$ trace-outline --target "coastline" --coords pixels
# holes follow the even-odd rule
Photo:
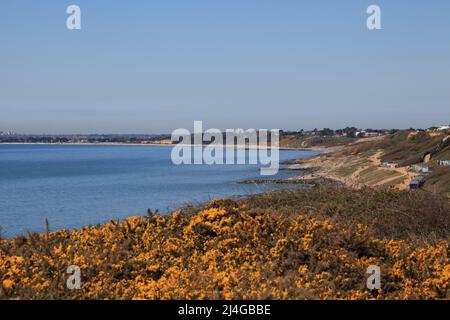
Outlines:
[[[352,161],[352,157],[347,155],[346,159],[342,159],[336,154],[349,147],[340,145],[338,146],[314,146],[306,148],[302,147],[279,147],[278,151],[313,151],[320,152],[320,154],[298,159],[293,159],[281,162],[287,166],[279,170],[286,171],[299,171],[299,173],[287,178],[276,179],[272,180],[251,180],[235,181],[240,184],[289,184],[312,185],[324,184],[343,185],[354,188],[360,188],[364,186],[374,187],[355,178],[361,170],[357,170],[348,177],[344,177],[337,175],[335,171],[341,167],[343,163]],[[189,145],[185,144],[161,143],[131,143],[109,142],[80,142],[58,143],[36,142],[1,142],[0,145],[30,145],[81,146],[121,146],[164,147],[173,147],[178,146],[185,147],[206,147],[209,145],[201,145],[195,144]],[[250,145],[228,145],[216,145],[213,147],[232,148],[250,150],[261,150],[260,146]],[[408,175],[408,179],[396,187],[400,189],[405,189],[412,177]],[[378,159],[370,157],[370,161],[377,163]],[[326,158],[320,158],[326,154]]]
[[[341,185],[355,189],[360,189],[364,187],[377,188],[393,188],[399,190],[407,190],[410,183],[418,173],[410,172],[407,167],[385,168],[380,167],[381,159],[383,152],[379,150],[365,154],[354,153],[351,149],[351,145],[337,149],[326,149],[319,155],[293,161],[289,162],[289,169],[301,171],[301,174],[291,178],[305,183],[312,181],[325,181],[332,184]]]
[[[103,146],[143,146],[154,147],[158,146],[167,147],[173,147],[179,144],[167,143],[126,143],[104,142],[93,143],[87,142],[78,143],[74,142],[66,143],[58,143],[36,142],[0,142],[0,145],[53,145],[57,146],[64,145],[74,145],[78,146],[80,145]],[[330,148],[322,147],[301,148],[291,147],[277,147],[278,150],[305,151],[314,151],[327,152],[326,150]],[[232,148],[243,149],[263,149],[259,146],[249,145],[221,145],[214,145],[214,147]],[[205,145],[191,144],[192,145],[185,144],[181,144],[178,146],[197,147],[206,147],[209,145],[203,144]],[[270,146],[267,147],[270,149]]]
[[[81,143],[74,142],[66,143],[57,143],[37,142],[0,142],[0,145],[96,145],[94,146],[100,145],[113,146],[118,145],[118,146],[122,145],[127,146],[171,146],[174,144],[162,143],[151,143],[147,144],[133,143],[125,143],[103,142],[105,143],[97,142],[99,143],[94,142],[90,143],[91,142]]]

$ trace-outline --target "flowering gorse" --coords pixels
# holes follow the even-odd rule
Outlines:
[[[380,239],[372,235],[369,228],[359,223],[349,227],[323,217],[315,217],[299,213],[288,219],[274,211],[254,208],[228,200],[215,200],[193,215],[177,211],[168,216],[150,215],[146,217],[135,217],[69,232],[64,230],[41,235],[33,234],[0,241],[0,298],[7,299],[255,299],[450,299],[450,264],[448,242],[443,240],[427,245],[412,241]],[[371,265],[380,266],[382,274],[382,288],[371,292],[366,287],[366,268]],[[68,265],[81,267],[81,290],[68,290],[65,285]]]

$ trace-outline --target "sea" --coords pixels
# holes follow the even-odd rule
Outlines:
[[[268,179],[260,175],[260,165],[174,165],[171,160],[172,146],[97,145],[35,144],[0,144],[0,235],[6,239],[29,232],[44,232],[46,218],[51,230],[80,228],[87,225],[93,225],[106,222],[112,219],[123,219],[130,216],[144,216],[148,209],[166,214],[188,204],[200,204],[214,198],[234,197],[258,193],[288,187],[288,185],[266,184],[238,184],[243,180]],[[291,150],[280,150],[280,160],[303,158],[317,154],[317,151]],[[297,173],[291,171],[280,171],[273,179],[284,178]]]

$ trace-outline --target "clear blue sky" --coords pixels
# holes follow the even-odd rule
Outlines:
[[[288,129],[354,126],[365,127],[423,127],[450,122],[450,1],[446,0],[370,0],[307,0],[162,0],[156,1],[50,0],[0,0],[0,131],[11,130],[28,133],[147,133],[168,132],[181,127],[192,128],[193,120],[203,120],[207,128],[281,128]],[[82,31],[66,30],[66,6],[77,3],[82,9]],[[369,4],[378,4],[382,10],[382,31],[369,31],[366,27],[366,10]]]

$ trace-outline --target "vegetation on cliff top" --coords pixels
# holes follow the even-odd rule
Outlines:
[[[450,212],[448,200],[422,192],[411,193],[388,190],[363,189],[359,191],[323,185],[309,190],[284,191],[253,196],[236,201],[228,200],[214,200],[201,208],[187,208],[165,216],[150,214],[146,217],[136,217],[72,231],[63,230],[41,235],[33,234],[0,241],[0,299],[51,299],[335,299],[450,299],[450,262],[448,241],[450,236]],[[379,265],[382,272],[382,288],[374,293],[366,289],[366,270],[369,265]],[[82,273],[82,286],[80,290],[67,290],[65,284],[68,265],[79,265]]]

